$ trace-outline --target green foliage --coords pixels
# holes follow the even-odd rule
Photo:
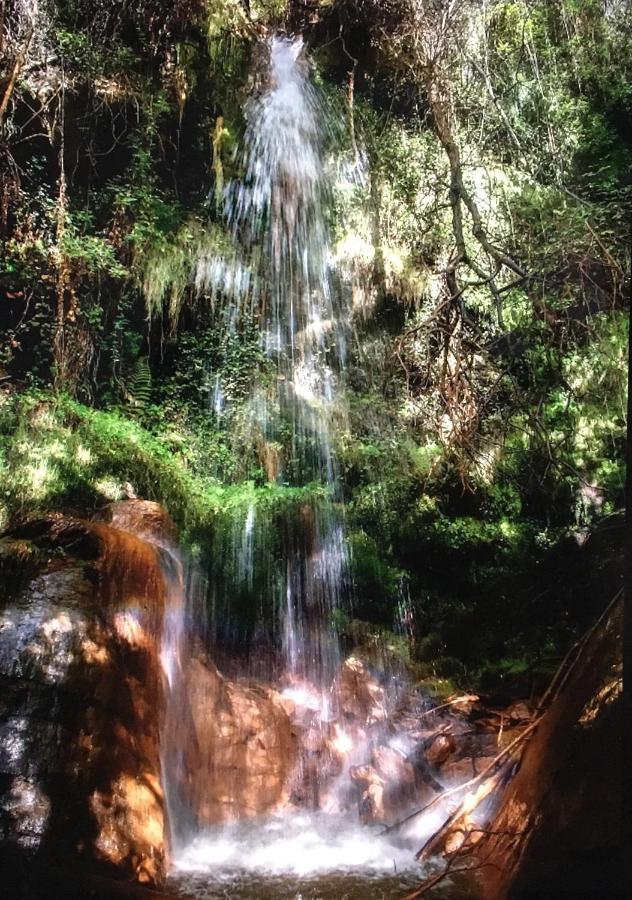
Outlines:
[[[356,611],[359,616],[369,618],[374,622],[381,622],[391,624],[403,573],[388,563],[375,541],[363,532],[354,532],[349,537],[349,546],[351,557],[351,567],[357,606]]]
[[[129,483],[139,495],[163,503],[181,530],[183,541],[200,546],[208,544],[221,515],[244,517],[249,504],[256,503],[271,510],[297,506],[318,497],[320,488],[289,489],[268,485],[258,489],[248,482],[230,487],[222,486],[217,480],[192,474],[185,457],[173,443],[159,439],[120,412],[94,410],[62,396],[53,397],[49,392],[31,391],[18,396],[4,393],[0,410],[0,464],[2,476],[2,494],[0,517],[5,524],[12,519],[52,509],[77,508],[88,511],[124,496]]]
[[[157,250],[164,250],[169,236],[179,226],[182,216],[182,210],[170,193],[160,186],[153,170],[152,153],[140,143],[135,150],[133,163],[124,181],[119,180],[111,185],[110,191],[114,211],[130,223],[124,240],[133,252],[141,261],[140,267],[142,272],[142,262],[144,254]],[[153,141],[153,124],[149,129],[148,141]]]
[[[528,273],[520,280],[502,266],[496,275],[503,321],[488,282],[464,263],[463,293],[451,299],[445,273],[456,254],[449,167],[428,108],[426,75],[413,51],[423,22],[405,19],[412,6],[365,0],[349,5],[318,3],[317,26],[306,28],[320,68],[315,75],[332,115],[322,139],[333,163],[362,177],[337,179],[331,212],[334,258],[346,289],[355,291],[349,366],[349,417],[335,410],[333,434],[344,494],[355,591],[355,619],[340,612],[337,630],[377,665],[380,652],[439,694],[461,684],[519,681],[528,672],[546,672],[581,620],[577,602],[559,588],[526,590],[543,566],[578,529],[594,528],[623,503],[630,193],[632,86],[632,6],[590,0],[500,0],[454,7],[473,19],[450,40],[440,65],[451,91],[465,186],[478,205],[490,243],[510,253]],[[301,504],[317,507],[324,488],[268,486],[264,454],[282,458],[288,482],[304,480],[293,429],[275,407],[275,372],[262,351],[256,320],[229,327],[220,290],[200,296],[193,283],[198,259],[232,260],[235,250],[220,217],[221,188],[236,172],[244,97],[258,34],[297,11],[282,0],[250,0],[250,18],[238,0],[181,4],[66,1],[46,7],[37,44],[56,60],[45,68],[33,49],[7,113],[1,163],[8,213],[2,224],[0,379],[10,385],[0,408],[1,519],[68,506],[86,514],[133,489],[168,506],[190,548],[222,561],[218,598],[248,630],[271,614],[285,534],[300,530]],[[59,276],[63,270],[74,315],[84,348],[94,409],[49,393]],[[251,506],[264,512],[252,585],[240,583],[236,544]],[[464,239],[469,264],[494,272],[465,210]],[[393,633],[404,582],[409,587],[414,638]],[[449,426],[469,405],[474,411],[466,440],[455,442]],[[62,136],[66,193],[63,223],[59,216]],[[448,369],[465,374],[452,393],[444,388]],[[275,439],[255,415],[260,401]],[[351,96],[349,53],[357,55]]]
[[[445,165],[435,141],[429,132],[412,127],[410,122],[390,116],[380,115],[361,99],[353,106],[356,140],[369,155],[371,187],[345,182],[338,185],[335,196],[336,212],[334,227],[336,253],[343,271],[350,272],[363,283],[370,285],[376,263],[384,268],[385,287],[392,295],[408,303],[419,302],[428,289],[430,274],[428,263],[441,248],[449,226],[449,215],[441,213],[437,207],[436,184],[446,177]],[[350,114],[342,107],[340,115]]]
[[[126,385],[126,391],[128,402],[135,407],[146,407],[151,400],[152,386],[151,372],[147,357],[139,357],[134,366]]]
[[[115,249],[107,239],[101,235],[86,233],[85,229],[91,225],[90,218],[86,213],[67,216],[63,234],[58,247],[68,262],[72,266],[76,273],[92,277],[99,276],[107,276],[113,278],[125,278],[128,274],[128,270],[117,258]]]
[[[86,81],[99,76],[109,76],[125,73],[136,66],[139,62],[139,56],[131,47],[118,44],[106,46],[94,41],[87,33],[58,29],[55,33],[54,38],[57,49],[64,64],[79,73]]]
[[[186,290],[192,286],[196,262],[202,258],[211,258],[223,259],[230,255],[231,247],[227,236],[220,227],[211,222],[191,219],[172,236],[161,235],[161,239],[152,242],[142,257],[142,286],[146,301],[149,315],[161,314],[165,300],[171,320],[177,322]]]

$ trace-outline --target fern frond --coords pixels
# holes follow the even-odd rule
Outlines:
[[[139,357],[136,361],[132,370],[126,382],[125,394],[127,402],[131,405],[140,408],[144,407],[151,401],[152,383],[151,371],[149,365],[149,361],[147,357]]]

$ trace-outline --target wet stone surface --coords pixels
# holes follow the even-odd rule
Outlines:
[[[136,587],[146,573],[127,578],[124,568],[135,566],[138,554],[126,560],[126,539],[112,529],[57,516],[24,525],[38,546],[32,554],[22,536],[3,538],[0,573],[12,573],[12,561],[35,561],[30,577],[5,579],[0,600],[0,853],[37,852],[39,860],[49,858],[57,865],[70,864],[73,860],[127,872],[144,881],[160,880],[163,872],[163,813],[159,782],[158,713],[160,707],[159,672],[150,634],[142,648],[117,627],[118,617],[132,615],[138,599]],[[108,572],[116,572],[116,590],[108,581]],[[130,535],[132,551],[137,547]]]

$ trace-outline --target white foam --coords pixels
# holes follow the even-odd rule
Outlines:
[[[345,872],[390,873],[418,869],[412,846],[393,843],[389,836],[380,836],[379,832],[356,824],[350,824],[348,820],[316,813],[293,813],[265,819],[232,824],[202,832],[174,858],[174,871],[182,873],[211,873],[218,878],[223,870],[230,870],[232,874],[248,872],[260,875],[309,877],[329,872]]]

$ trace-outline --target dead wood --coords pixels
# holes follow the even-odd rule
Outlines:
[[[526,728],[513,741],[491,760],[481,773],[460,785],[450,789],[439,795],[423,807],[417,810],[385,829],[384,834],[397,830],[415,818],[425,813],[440,802],[452,796],[458,795],[469,788],[477,786],[487,778],[505,759],[538,725],[540,719],[537,719]]]
[[[25,36],[24,41],[14,61],[9,79],[2,98],[0,102],[0,127],[3,125],[4,119],[19,76],[26,60],[27,55],[34,33],[34,26],[31,24]]]
[[[399,827],[444,799],[472,787],[478,788],[466,796],[440,827],[426,842],[417,855],[421,861],[442,854],[446,860],[444,872],[426,881],[412,897],[417,897],[446,876],[458,858],[463,864],[458,871],[469,870],[476,883],[476,896],[490,900],[501,900],[506,897],[522,866],[531,842],[543,819],[548,797],[557,773],[563,770],[573,729],[590,716],[586,713],[595,703],[606,705],[617,695],[608,686],[620,668],[620,637],[622,614],[622,592],[620,590],[597,621],[568,652],[541,701],[534,721],[491,762],[478,777],[436,798],[429,805],[391,827]],[[493,820],[485,827],[471,819],[475,810],[498,789],[500,794]],[[510,755],[519,748],[519,754]]]

